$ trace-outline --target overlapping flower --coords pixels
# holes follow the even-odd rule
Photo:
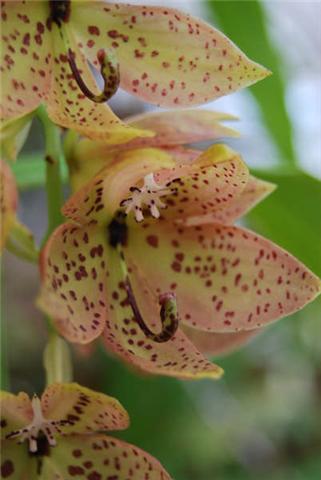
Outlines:
[[[22,258],[35,261],[38,258],[33,236],[29,229],[18,220],[16,213],[18,205],[18,194],[15,179],[9,167],[4,161],[0,160],[0,255],[5,247],[16,253]]]
[[[266,69],[251,61],[231,42],[221,33],[204,22],[171,8],[138,6],[99,1],[41,1],[36,2],[16,1],[1,2],[2,26],[1,72],[2,78],[1,115],[4,120],[14,120],[30,112],[43,102],[47,105],[49,117],[55,122],[65,127],[74,129],[90,137],[122,142],[148,133],[130,127],[121,122],[103,102],[113,94],[119,84],[128,91],[151,103],[177,107],[199,104],[249,85],[263,78],[269,73]],[[103,92],[99,91],[87,62],[101,71],[104,81]]]
[[[157,460],[139,448],[103,434],[103,431],[127,429],[129,422],[128,414],[116,399],[88,389],[75,383],[55,383],[47,387],[40,399],[35,395],[31,400],[26,393],[21,392],[17,395],[1,391],[1,478],[15,480],[68,480],[75,477],[81,477],[90,480],[124,480],[130,478],[138,480],[146,479],[155,480],[170,480],[169,476]]]
[[[39,305],[53,317],[60,332],[71,342],[87,343],[102,335],[107,348],[146,371],[185,378],[218,377],[222,370],[208,361],[201,352],[214,353],[242,343],[264,326],[303,307],[320,293],[320,280],[295,258],[268,240],[232,223],[275,187],[250,176],[246,166],[238,154],[224,145],[214,145],[204,152],[173,146],[175,135],[178,143],[186,144],[190,131],[193,141],[210,136],[210,129],[201,112],[188,116],[184,127],[171,131],[171,146],[167,145],[163,126],[172,113],[164,114],[157,131],[154,114],[152,120],[157,140],[164,136],[158,148],[134,146],[117,150],[84,139],[76,147],[73,160],[80,169],[86,157],[89,166],[92,159],[97,158],[96,168],[105,161],[105,166],[70,198],[63,210],[69,220],[55,231],[42,252],[41,263],[43,282]],[[148,116],[142,120],[145,126],[149,125]],[[83,152],[77,165],[77,152]]]

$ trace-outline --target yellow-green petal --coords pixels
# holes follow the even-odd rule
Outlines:
[[[4,439],[7,435],[13,431],[18,430],[23,427],[29,424],[33,417],[33,412],[30,399],[26,393],[22,392],[16,395],[9,393],[10,392],[1,391],[0,395],[1,427],[1,438]]]
[[[50,41],[50,34],[46,26],[49,10],[48,3],[43,1],[35,2],[16,1],[2,2],[1,9],[2,24],[1,33],[2,37],[1,54],[1,101],[0,110],[2,119],[18,118],[32,111],[43,101],[50,87],[52,64]]]
[[[222,33],[202,20],[193,17],[178,10],[162,7],[107,3],[96,1],[90,3],[86,2],[71,10],[71,19],[76,38],[86,56],[94,63],[99,49],[113,48],[120,64],[121,87],[148,102],[164,106],[179,107],[200,104],[238,90],[254,83],[270,74],[265,68],[252,61]]]
[[[125,255],[127,259],[136,263],[155,291],[165,292],[172,291],[176,294],[179,311],[182,321],[191,327],[213,332],[231,332],[256,329],[298,310],[318,296],[321,290],[321,282],[311,271],[295,258],[270,241],[251,232],[237,227],[215,224],[187,227],[159,221],[147,221],[142,229],[140,224],[133,228],[126,249]]]
[[[127,413],[121,405],[116,399],[99,392],[94,391],[75,383],[55,383],[48,386],[41,397],[42,410],[45,417],[51,420],[67,420],[68,423],[59,427],[63,435],[74,434],[86,434],[108,430],[121,430],[129,427],[129,418]],[[56,441],[59,442],[59,436]]]
[[[78,226],[70,223],[66,223],[60,226],[50,237],[41,254],[40,265],[42,276],[41,291],[37,303],[40,308],[52,318],[61,334],[71,341],[79,343],[88,343],[100,335],[104,327],[106,318],[107,291],[106,280],[109,268],[107,261],[108,240],[107,229],[103,229],[93,225]]]
[[[261,180],[252,176],[250,176],[246,185],[242,192],[231,202],[228,205],[224,206],[209,214],[191,218],[186,220],[186,225],[198,225],[210,223],[218,223],[231,224],[244,215],[274,191],[276,187],[276,185],[266,181]]]
[[[72,478],[82,478],[92,480],[170,480],[170,476],[156,459],[144,451],[135,446],[113,438],[103,435],[78,435],[76,436],[69,436],[60,440],[56,447],[52,449],[50,457],[44,457],[44,461],[42,473],[38,480],[69,480]]]
[[[1,479],[16,480],[39,480],[37,469],[39,460],[35,457],[30,456],[28,449],[27,444],[20,445],[14,440],[6,440],[2,442],[1,449]]]

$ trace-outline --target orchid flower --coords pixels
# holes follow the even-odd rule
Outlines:
[[[34,261],[37,259],[37,252],[33,236],[29,229],[19,221],[16,215],[18,204],[18,194],[15,179],[9,167],[4,161],[0,160],[0,210],[1,214],[0,219],[0,253],[6,247],[15,252],[18,256]]]
[[[1,441],[2,445],[1,478],[16,480],[52,480],[57,479],[66,480],[79,476],[91,480],[123,480],[130,479],[170,480],[169,476],[157,460],[145,452],[134,446],[117,439],[109,437],[100,432],[110,430],[122,430],[127,428],[129,424],[128,414],[116,399],[91,390],[74,383],[55,383],[47,387],[40,399],[35,394],[31,400],[26,393],[21,392],[17,395],[1,391],[1,424],[2,428]]]
[[[186,148],[186,144],[190,144],[219,139],[223,137],[239,137],[239,131],[226,126],[221,122],[238,120],[234,115],[202,109],[186,109],[176,111],[150,112],[130,117],[124,121],[135,128],[152,131],[154,136],[146,138],[137,138],[123,144],[115,143],[94,142],[88,139],[73,137],[73,141],[68,143],[68,152],[67,159],[70,171],[70,182],[73,193],[77,190],[109,162],[114,162],[117,155],[120,151],[145,147],[157,147],[175,152],[175,157],[182,156],[185,161],[195,158],[195,151]]]
[[[1,67],[2,79],[1,116],[6,120],[20,117],[34,110],[42,101],[46,104],[50,118],[62,126],[76,130],[92,138],[124,142],[138,136],[146,136],[150,133],[127,126],[118,119],[104,103],[116,90],[119,83],[126,90],[149,102],[176,107],[199,104],[232,92],[252,84],[269,74],[268,70],[250,60],[229,40],[221,33],[206,23],[174,9],[158,7],[139,6],[99,1],[81,1],[71,0],[49,1],[42,0],[37,2],[17,1],[2,2],[2,32]],[[104,85],[100,93],[89,68],[88,62],[102,74]]]
[[[214,351],[224,342],[227,349],[244,341],[266,325],[303,307],[320,293],[321,281],[295,258],[271,242],[249,231],[231,224],[275,187],[252,177],[240,156],[226,146],[217,144],[203,152],[180,151],[178,155],[175,149],[137,148],[117,152],[97,174],[69,199],[63,209],[64,215],[70,219],[53,233],[41,254],[42,288],[38,305],[54,318],[58,329],[70,342],[87,343],[102,335],[107,349],[140,368],[149,372],[186,378],[219,377],[223,371],[207,360],[196,346],[204,343],[203,335],[208,341],[205,351],[210,354],[212,343]],[[93,143],[93,152],[99,150],[99,144]],[[193,344],[194,331],[198,337]]]

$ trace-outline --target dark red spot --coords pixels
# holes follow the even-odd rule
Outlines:
[[[148,244],[153,247],[156,248],[158,247],[158,237],[154,235],[148,235],[146,239]]]
[[[100,35],[100,31],[98,27],[96,26],[90,26],[89,25],[88,30],[91,35],[95,35],[98,36]]]
[[[1,468],[1,478],[7,478],[14,473],[14,468],[13,464],[11,460],[6,460],[2,463]]]

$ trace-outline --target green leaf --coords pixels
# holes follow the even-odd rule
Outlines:
[[[276,242],[297,257],[321,277],[321,217],[320,213],[321,197],[321,185],[320,181],[301,172],[291,174],[256,171],[254,175],[277,184],[277,188],[271,195],[248,214],[247,219],[251,226],[261,234]]]
[[[270,39],[267,31],[264,7],[261,2],[256,0],[246,1],[212,1],[207,1],[208,9],[214,20],[216,19],[224,33],[228,36],[250,57],[271,70],[273,75],[251,87],[250,91],[256,99],[261,110],[263,119],[279,150],[282,162],[291,164],[295,163],[296,158],[292,141],[293,136],[292,127],[285,105],[285,83],[282,76],[281,59]]]

